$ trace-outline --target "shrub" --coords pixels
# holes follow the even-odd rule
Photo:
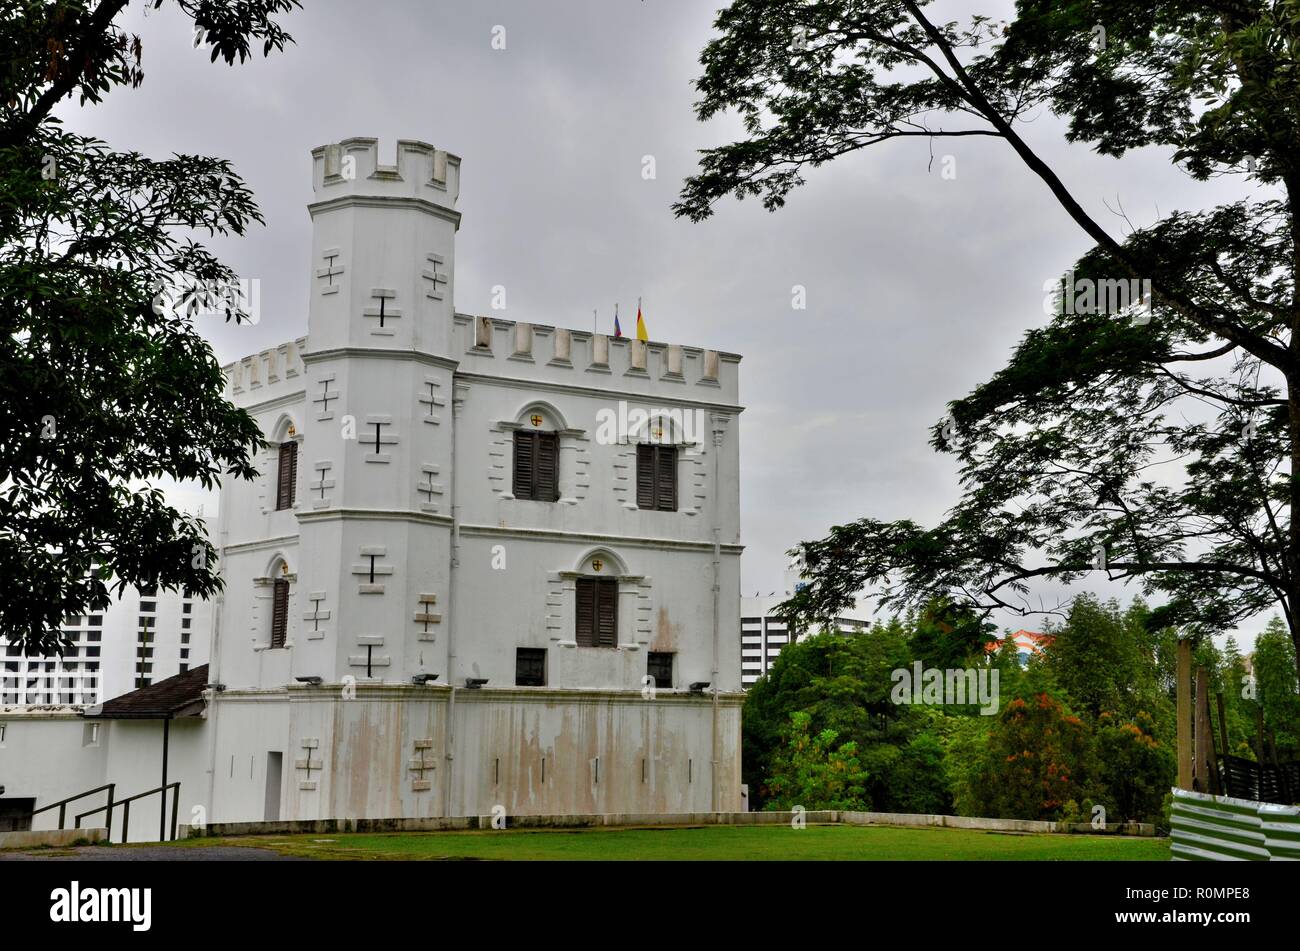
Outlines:
[[[800,805],[809,810],[870,810],[871,804],[866,789],[868,775],[858,759],[856,743],[851,742],[837,745],[838,732],[827,728],[815,734],[810,731],[811,717],[805,713],[797,711],[790,715],[791,722],[786,732],[786,746],[774,756],[773,768],[767,784],[770,797],[767,809],[784,811]]]
[[[990,733],[984,756],[970,779],[974,789],[969,801],[981,808],[981,813],[992,817],[1053,820],[1058,818],[1067,801],[1084,799],[1084,776],[1089,745],[1087,727],[1046,691],[1027,698],[1016,698],[1007,704]]]
[[[1154,718],[1141,711],[1132,721],[1123,721],[1108,712],[1098,718],[1095,737],[1094,756],[1097,784],[1101,791],[1099,802],[1108,809],[1107,822],[1134,821],[1157,821],[1163,800],[1176,778],[1177,763],[1174,752],[1155,738]]]

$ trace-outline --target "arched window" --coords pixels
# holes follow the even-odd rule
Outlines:
[[[291,439],[280,444],[278,451],[278,472],[276,502],[276,510],[282,510],[291,508],[295,502],[298,445],[296,441]]]
[[[513,415],[498,422],[495,429],[513,433],[513,456],[511,498],[556,503],[572,492],[572,486],[565,488],[561,483],[561,455],[569,459],[573,439],[582,436],[582,432],[569,427],[562,413],[548,401],[532,400],[522,405]],[[566,497],[564,502],[574,501]]]

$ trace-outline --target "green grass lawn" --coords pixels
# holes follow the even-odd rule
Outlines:
[[[679,828],[634,828],[269,836],[188,840],[174,844],[179,848],[230,845],[255,846],[315,859],[344,860],[373,859],[424,860],[459,859],[506,860],[1037,860],[1169,861],[1169,839],[1108,836],[1008,834],[949,829],[811,825],[798,831],[787,826],[718,826]]]

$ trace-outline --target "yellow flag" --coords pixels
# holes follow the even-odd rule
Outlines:
[[[648,341],[648,333],[643,319],[640,305],[638,305],[638,310],[636,324],[636,336],[639,341]]]

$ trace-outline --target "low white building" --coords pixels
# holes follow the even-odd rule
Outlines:
[[[217,538],[226,590],[217,602],[208,687],[179,680],[102,711],[107,718],[129,715],[135,732],[148,716],[177,727],[170,736],[182,823],[507,814],[703,812],[740,808],[738,356],[716,351],[459,313],[452,306],[460,158],[421,142],[399,141],[396,166],[382,166],[375,139],[348,139],[313,151],[312,278],[306,334],[227,367],[230,397],[260,422],[268,444],[257,481],[223,485]],[[44,803],[87,788],[73,768],[48,769],[35,797]],[[9,718],[0,772],[25,779],[7,754],[36,721]],[[161,771],[142,765],[118,784],[143,789],[160,783]],[[157,755],[157,740],[131,745],[141,756]],[[9,780],[9,795],[28,795],[24,781]],[[106,720],[109,745],[124,719]]]

